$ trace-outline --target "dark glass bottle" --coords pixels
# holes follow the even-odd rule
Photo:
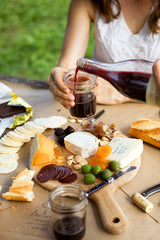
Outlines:
[[[139,59],[128,60],[120,62],[109,64],[104,63],[84,58],[80,58],[77,62],[77,68],[83,71],[94,74],[105,79],[109,82],[119,91],[124,95],[131,98],[151,105],[160,106],[160,97],[157,92],[156,86],[152,74],[152,70],[153,62],[148,61]]]

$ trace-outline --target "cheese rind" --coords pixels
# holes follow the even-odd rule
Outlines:
[[[121,169],[127,166],[134,160],[142,154],[143,150],[143,141],[139,139],[124,138],[118,137],[116,137],[112,139],[109,144],[112,148],[112,154],[107,157],[107,159],[111,161],[114,160],[118,161]]]
[[[69,151],[76,155],[80,154],[81,155],[85,158],[88,158],[92,156],[96,153],[98,146],[98,138],[97,138],[93,135],[87,132],[75,132],[68,135],[64,138],[65,148]]]

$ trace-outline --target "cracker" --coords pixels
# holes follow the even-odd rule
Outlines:
[[[20,126],[22,127],[18,127],[13,131],[18,134],[21,133],[19,134],[24,134],[30,137],[34,137],[36,135],[36,131],[33,131],[32,129],[32,131],[28,129],[24,128],[24,126]]]
[[[30,122],[26,122],[24,125],[24,128],[29,130],[32,131],[32,130],[41,133],[39,132],[43,132],[45,129],[46,128],[41,125],[37,124],[33,121],[28,121]]]
[[[11,163],[13,164],[8,165],[4,165],[6,166],[2,165],[0,167],[0,171],[1,175],[3,173],[9,173],[13,171],[17,168],[18,164],[18,160],[17,162],[16,160]]]
[[[5,145],[15,147],[20,147],[25,143],[23,142],[19,142],[15,140],[11,140],[10,138],[5,135],[5,136],[0,139],[0,142]]]
[[[44,127],[46,127],[47,122],[47,118],[38,118],[34,120],[35,123]]]
[[[8,153],[9,154],[18,152],[18,151],[20,147],[9,147],[1,143],[0,144],[0,154],[3,154]]]
[[[11,140],[15,140],[21,142],[26,142],[30,141],[31,137],[28,136],[24,134],[20,133],[16,133],[13,131],[11,131],[7,133],[7,138],[8,136]]]
[[[16,162],[19,158],[19,157],[17,153],[12,153],[14,154],[0,154],[0,166],[1,166],[4,165],[2,166],[11,165],[15,160]]]
[[[35,123],[40,124],[45,127],[47,128],[51,128],[52,129],[57,128],[63,125],[67,122],[67,119],[61,116],[50,116],[52,117],[44,118],[40,118],[35,120]]]

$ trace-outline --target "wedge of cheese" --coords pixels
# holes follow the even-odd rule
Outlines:
[[[134,160],[142,154],[143,150],[143,141],[139,139],[124,138],[118,137],[116,137],[112,139],[109,144],[112,148],[112,152],[111,155],[110,155],[106,158],[111,161],[111,160],[115,160],[119,162],[120,168],[123,168],[127,166]]]
[[[98,138],[97,138],[93,135],[91,133],[85,132],[75,132],[68,135],[64,138],[65,148],[69,151],[76,155],[81,155],[85,158],[88,158],[92,156],[96,153],[98,146]]]
[[[54,155],[55,142],[50,139],[39,133],[37,133],[37,134],[33,140],[33,141],[30,152],[30,165],[39,165],[49,163],[53,161]]]

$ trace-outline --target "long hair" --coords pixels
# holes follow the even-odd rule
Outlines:
[[[108,23],[114,20],[115,19],[117,19],[121,12],[121,8],[118,0],[91,0],[100,11],[105,17],[106,18],[106,22],[108,22]],[[159,27],[158,22],[160,18],[160,0],[152,0],[154,8],[154,9],[150,15],[148,20],[148,24],[150,29],[153,34],[157,34],[160,30],[160,25]],[[117,12],[115,14],[112,8],[112,4],[114,3],[115,4],[117,8]]]

